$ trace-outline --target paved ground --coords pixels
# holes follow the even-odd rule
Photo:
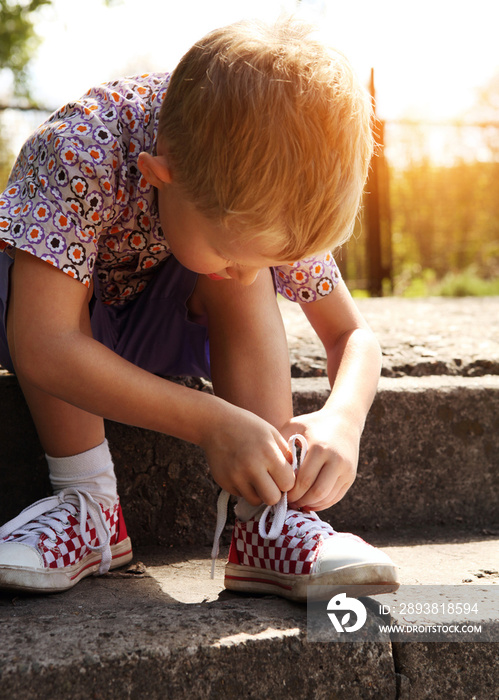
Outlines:
[[[437,297],[420,299],[392,298],[356,299],[358,307],[376,334],[383,350],[383,375],[387,377],[437,375],[481,376],[487,374],[499,374],[499,297],[451,299]],[[281,309],[287,330],[294,376],[317,376],[325,373],[324,353],[321,344],[310,331],[308,322],[298,305],[282,300]]]
[[[309,638],[307,607],[270,596],[239,595],[223,590],[223,563],[220,559],[213,582],[210,578],[209,549],[193,550],[139,549],[134,566],[97,578],[87,579],[66,594],[38,597],[0,595],[0,618],[3,642],[0,657],[0,698],[7,700],[75,700],[129,698],[220,700],[292,697],[319,700],[381,700],[497,700],[499,683],[496,643],[404,643],[393,641],[360,644],[319,642]],[[489,542],[457,538],[454,542],[385,547],[400,566],[402,584],[461,583],[477,573],[473,582],[468,584],[470,600],[493,601],[491,574],[496,555]],[[370,621],[378,611],[376,598],[366,605]],[[486,612],[489,632],[497,637]]]
[[[499,562],[497,556],[497,540],[456,532],[448,541],[411,542],[399,543],[395,545],[384,542],[375,534],[365,536],[368,540],[381,546],[390,556],[399,568],[400,583],[404,585],[430,585],[434,584],[451,585],[495,585],[499,588]],[[153,578],[164,593],[180,603],[198,603],[217,600],[223,591],[224,550],[217,561],[215,580],[210,579],[209,549],[190,550],[181,555],[177,550],[165,555],[165,550],[145,547],[138,550],[133,566],[128,571],[110,573],[109,577],[120,578],[140,575]]]

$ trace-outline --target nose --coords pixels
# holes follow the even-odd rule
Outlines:
[[[256,279],[260,271],[260,268],[254,267],[248,267],[239,267],[237,268],[233,267],[226,270],[230,277],[245,286],[251,285]]]

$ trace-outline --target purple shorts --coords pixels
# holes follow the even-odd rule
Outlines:
[[[91,324],[94,338],[99,341],[125,359],[150,372],[162,376],[197,376],[210,378],[209,346],[207,328],[190,320],[186,304],[194,289],[198,275],[183,266],[171,255],[158,269],[156,274],[142,293],[135,299],[122,306],[107,305],[100,302],[98,280],[94,275],[94,296],[90,303]],[[0,365],[12,372],[13,368],[6,337],[6,314],[9,289],[9,271],[13,260],[5,253],[0,253]]]

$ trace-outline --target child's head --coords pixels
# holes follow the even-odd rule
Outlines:
[[[167,155],[174,178],[186,196],[205,217],[222,223],[241,240],[260,238],[283,260],[296,260],[337,246],[347,239],[354,225],[372,151],[370,98],[355,77],[346,59],[314,39],[310,28],[293,20],[286,20],[271,26],[253,22],[241,22],[212,32],[189,50],[173,73],[160,115],[158,142]]]

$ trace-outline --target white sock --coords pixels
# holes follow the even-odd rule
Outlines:
[[[60,458],[56,458],[46,455],[49,468],[50,480],[55,494],[67,487],[79,487],[87,491],[100,503],[107,508],[113,506],[117,497],[117,488],[113,462],[107,440],[101,444],[85,452],[72,456]]]
[[[266,506],[265,504],[257,506],[253,506],[242,497],[238,497],[236,505],[234,511],[236,516],[240,521],[245,522],[251,519],[257,515],[261,511],[262,513]]]

